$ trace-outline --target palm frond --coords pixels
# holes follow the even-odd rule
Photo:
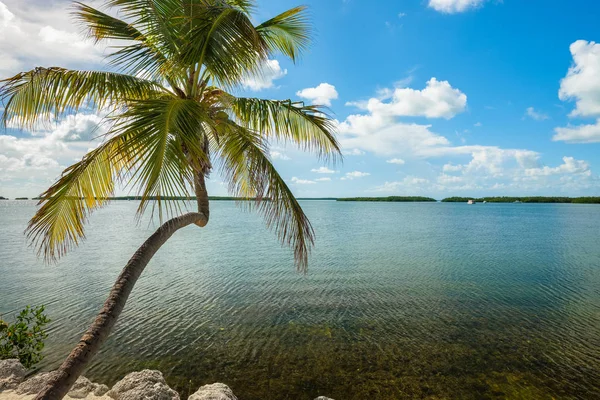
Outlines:
[[[283,141],[291,141],[301,148],[315,153],[324,160],[330,160],[334,162],[342,157],[339,145],[335,136],[335,127],[331,119],[327,116],[323,107],[312,105],[308,106],[298,102],[259,99],[255,98],[240,98],[224,95],[223,102],[229,105],[237,123],[253,131],[261,132],[268,138]]]
[[[3,121],[5,125],[9,120],[19,126],[30,128],[35,127],[36,123],[56,119],[66,112],[75,112],[85,106],[92,106],[96,108],[113,107],[119,107],[131,100],[150,98],[166,92],[164,88],[152,82],[131,76],[111,72],[70,70],[62,68],[53,67],[51,68],[39,68],[18,74],[13,77],[0,81],[0,99],[4,104]]]
[[[230,122],[222,131],[221,139],[219,143],[219,152],[222,174],[229,183],[229,190],[234,196],[248,198],[256,198],[256,207],[264,215],[267,226],[276,232],[281,242],[292,247],[294,251],[294,256],[298,270],[305,271],[307,266],[309,253],[314,241],[314,231],[307,217],[293,194],[268,157],[268,149],[266,140],[259,134]],[[240,205],[253,207],[251,202],[244,202]]]
[[[166,80],[171,86],[175,87],[179,76],[186,67],[180,64],[180,48],[185,41],[185,5],[192,1],[170,0],[110,0],[105,4],[110,8],[118,8],[119,15],[123,15],[128,22],[114,17],[88,6],[77,6],[75,15],[87,28],[92,37],[98,39],[125,39],[132,42],[121,46],[107,56],[112,66],[116,67],[120,71],[137,76],[148,76],[157,81]]]
[[[248,15],[249,17],[256,7],[255,0],[226,0],[228,4],[242,11]]]
[[[183,63],[190,65],[197,64],[204,68],[202,80],[207,76],[213,79],[215,83],[228,87],[232,87],[239,84],[248,73],[257,71],[268,54],[266,44],[259,36],[247,14],[238,8],[225,5],[206,7],[201,11],[195,14],[193,18],[197,21],[182,51]]]
[[[96,42],[107,39],[124,40],[147,42],[148,40],[144,34],[136,28],[133,23],[129,23],[109,15],[101,11],[80,2],[74,2],[73,6],[74,8],[73,14],[76,20],[84,26],[88,32],[89,36],[96,40]]]
[[[78,245],[79,241],[85,237],[84,230],[84,224],[89,214],[95,209],[103,205],[113,193],[116,179],[120,171],[133,161],[126,157],[126,153],[119,150],[123,141],[123,136],[118,136],[108,141],[96,149],[90,152],[80,161],[67,168],[57,182],[41,195],[40,207],[34,216],[30,221],[26,231],[28,238],[37,249],[39,255],[43,255],[46,261],[52,261],[62,256],[70,249]]]
[[[306,6],[299,6],[288,10],[272,18],[257,26],[256,30],[264,41],[267,43],[271,52],[279,51],[295,62],[304,50],[306,50],[311,39],[309,19],[306,12]]]
[[[194,180],[194,167],[190,160],[198,160],[202,162],[210,162],[202,146],[205,135],[205,124],[210,123],[206,110],[198,103],[192,100],[176,98],[164,98],[138,101],[130,104],[127,110],[116,118],[113,128],[114,132],[127,135],[129,141],[137,143],[138,150],[135,155],[136,163],[127,179],[128,186],[137,189],[142,198],[138,210],[140,214],[145,211],[151,200],[155,199],[161,222],[165,211],[168,216],[180,211],[180,203],[169,200],[178,196],[190,196],[190,188]]]

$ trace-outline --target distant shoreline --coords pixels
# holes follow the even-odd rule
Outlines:
[[[450,197],[442,199],[441,202],[452,203],[466,203],[470,201],[477,203],[539,203],[572,204],[600,204],[600,197],[589,196],[585,197],[540,196],[528,196],[518,197],[504,196],[502,197]],[[299,197],[298,200],[307,201],[328,201],[351,202],[438,202],[438,200],[429,197],[417,196],[388,196],[386,197],[353,197],[339,198],[333,197],[311,198],[305,198]],[[253,198],[247,198],[223,196],[209,196],[209,200],[218,201],[251,201],[256,200]],[[118,196],[108,198],[108,200],[117,201],[141,200],[141,196]],[[197,199],[194,197],[166,197],[161,200],[168,201],[176,200],[187,201],[192,201]],[[40,200],[39,197],[28,199],[30,198],[20,197],[12,200]],[[0,196],[0,200],[10,200],[10,199]],[[150,198],[150,200],[158,200],[155,198]]]

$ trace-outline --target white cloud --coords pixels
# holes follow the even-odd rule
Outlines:
[[[317,169],[311,169],[311,172],[313,172],[321,174],[332,174],[338,172],[330,169],[326,167],[320,167]]]
[[[550,167],[546,166],[537,168],[529,168],[524,171],[527,176],[547,176],[565,174],[583,174],[588,176],[591,175],[590,165],[585,161],[581,160],[577,160],[572,157],[563,157],[563,164],[556,167]]]
[[[555,134],[552,139],[554,141],[564,141],[570,143],[589,143],[600,142],[600,119],[594,124],[589,124],[576,126],[560,127],[555,128]]]
[[[49,186],[60,174],[64,168],[79,159],[99,142],[94,139],[106,132],[105,128],[102,124],[102,117],[94,114],[79,114],[68,116],[53,125],[52,129],[38,130],[33,136],[18,137],[11,135],[0,135],[0,175],[3,181],[2,190],[5,194],[13,197],[25,195],[32,196],[37,195]]]
[[[402,18],[406,16],[407,16],[407,14],[403,12],[399,12],[401,13],[398,13],[398,18]]]
[[[531,118],[535,120],[540,121],[549,119],[549,116],[541,112],[537,111],[532,107],[528,107],[526,110],[526,115]]]
[[[320,182],[332,181],[330,180],[332,179],[328,177],[325,177],[321,178],[315,179],[315,181]]]
[[[448,163],[443,166],[443,171],[446,172],[455,172],[463,170],[464,166],[462,165],[453,165],[452,163]]]
[[[267,60],[261,71],[255,76],[246,77],[243,81],[242,84],[245,88],[254,91],[258,91],[274,87],[274,81],[283,78],[287,73],[287,69],[282,69],[278,61],[276,60]]]
[[[275,160],[282,160],[286,161],[292,159],[283,152],[274,150],[271,150],[270,153],[271,158]]]
[[[292,177],[292,180],[291,178],[292,183],[302,185],[306,185],[315,184],[316,182],[311,180],[301,179],[300,179],[296,177]]]
[[[302,98],[309,100],[312,104],[328,106],[331,106],[331,101],[338,98],[338,93],[333,85],[326,83],[320,83],[317,87],[313,88],[306,88],[297,92],[296,95]]]
[[[547,195],[562,192],[569,196],[584,190],[597,191],[600,187],[600,179],[592,174],[589,164],[582,160],[577,160],[572,157],[563,157],[563,163],[554,167],[539,165],[539,154],[532,152],[518,152],[499,149],[481,148],[482,153],[474,155],[470,163],[457,165],[449,163],[443,166],[443,173],[435,173],[436,166],[422,171],[426,176],[408,176],[401,181],[386,182],[382,185],[375,187],[371,190],[378,192],[429,195],[452,195],[461,193],[472,195],[474,190],[485,195],[501,195],[512,194],[537,193]]]
[[[480,122],[478,122],[473,125],[476,127],[481,127],[482,125],[482,123]]]
[[[464,12],[482,5],[485,0],[429,0],[429,7],[434,9],[437,11],[445,13],[457,13]]]
[[[0,5],[0,52],[2,56],[0,60],[0,76],[7,76],[39,66],[68,66],[74,68],[81,68],[90,64],[101,64],[104,52],[108,43],[96,45],[90,40],[81,35],[79,27],[71,19],[68,3],[44,2],[25,2],[21,0],[1,0]]]
[[[401,123],[395,123],[393,119],[370,115],[350,115],[348,119],[339,125],[340,141],[344,148],[356,148],[382,155],[409,154],[418,148],[437,146],[447,146],[451,143],[444,137],[430,131],[431,125],[425,125]]]
[[[360,149],[355,148],[353,149],[347,150],[343,150],[342,153],[343,155],[352,156],[357,156],[364,155],[365,153],[365,152],[360,150]]]
[[[346,175],[340,179],[343,180],[351,180],[360,178],[368,176],[372,175],[371,174],[366,172],[356,171],[352,171],[354,172],[349,172],[345,174]]]
[[[392,158],[394,159],[387,160],[386,163],[392,164],[403,165],[405,164],[405,161],[403,159],[397,158]]]
[[[573,59],[573,64],[569,69],[567,75],[561,80],[559,92],[559,98],[564,101],[574,99],[576,102],[576,107],[571,114],[571,116],[591,116],[600,115],[600,44],[583,40],[579,40],[571,44],[570,49]]]
[[[415,194],[416,190],[421,193],[425,186],[429,184],[429,180],[424,178],[412,176],[406,176],[403,180],[399,181],[391,181],[393,182],[386,181],[383,185],[377,186],[370,191],[376,192],[395,193],[404,192],[408,194]]]
[[[579,40],[571,44],[570,49],[573,59],[573,64],[569,69],[566,76],[560,81],[559,98],[564,101],[575,100],[577,107],[570,113],[570,117],[581,117],[600,116],[600,44],[583,40]],[[600,117],[596,123],[555,128],[555,134],[551,140],[555,141],[564,141],[570,143],[589,143],[600,142]]]
[[[439,81],[434,77],[428,81],[425,88],[421,90],[399,87],[394,89],[391,93],[391,98],[389,102],[385,102],[380,98],[372,98],[363,103],[350,103],[360,107],[372,114],[384,117],[419,116],[430,118],[442,118],[449,119],[462,112],[466,109],[467,101],[467,96],[459,90],[452,87],[448,81]]]

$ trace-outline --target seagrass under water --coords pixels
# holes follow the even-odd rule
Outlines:
[[[272,234],[264,230],[260,217],[238,211],[232,202],[212,202],[211,221],[206,229],[190,227],[178,232],[156,256],[140,279],[113,334],[86,375],[96,381],[112,384],[129,371],[144,368],[159,368],[184,398],[202,384],[222,381],[231,386],[240,399],[313,399],[320,394],[339,399],[448,398],[481,399],[492,398],[600,398],[600,205],[477,204],[340,203],[302,202],[318,234],[307,276],[295,272],[289,250],[280,248]],[[56,368],[94,316],[122,266],[154,227],[146,221],[136,227],[134,217],[136,202],[115,202],[91,217],[87,242],[55,266],[44,266],[26,246],[22,230],[35,209],[33,202],[0,202],[0,314],[30,305],[45,304],[52,321],[43,369]]]

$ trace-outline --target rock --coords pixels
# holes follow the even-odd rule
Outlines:
[[[120,381],[115,384],[112,389],[107,392],[106,395],[116,400],[179,400],[180,398],[177,392],[176,392],[168,386],[161,372],[154,370],[145,370],[138,372],[134,372],[127,375]]]
[[[222,383],[215,383],[213,384],[205,385],[199,388],[196,392],[189,396],[188,400],[237,400],[237,397],[233,393],[231,389],[226,385]]]
[[[109,387],[107,385],[101,384],[97,384],[97,386],[93,393],[96,396],[101,397],[99,396],[103,396],[109,391]]]
[[[92,393],[97,396],[103,396],[110,389],[105,385],[94,383],[85,377],[80,376],[77,380],[73,385],[67,395],[73,398],[85,398],[88,394]]]
[[[24,381],[27,371],[27,369],[20,363],[18,359],[8,359],[6,360],[0,360],[0,392],[4,390],[16,389],[20,383]]]
[[[334,400],[328,397],[322,396],[317,397],[315,400]]]
[[[23,382],[17,387],[16,392],[18,394],[36,394],[42,390],[45,386],[57,373],[57,371],[50,372],[43,372],[35,375]]]

